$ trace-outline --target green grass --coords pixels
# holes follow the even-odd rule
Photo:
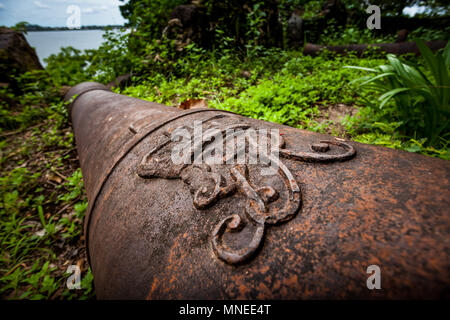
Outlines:
[[[82,176],[76,160],[72,134],[67,118],[66,106],[57,98],[47,99],[41,99],[35,107],[39,112],[26,108],[13,109],[3,104],[1,110],[9,115],[10,125],[15,124],[16,134],[3,136],[0,142],[0,280],[0,297],[10,299],[84,299],[93,297],[92,276],[87,268],[82,236],[82,225],[87,203],[83,188]],[[69,265],[80,265],[83,270],[82,290],[67,290],[66,279],[71,275],[65,272]],[[42,92],[36,96],[29,91],[22,96],[18,102],[30,104],[37,100]]]
[[[147,77],[140,77],[135,80],[136,84],[117,92],[142,99],[175,106],[189,99],[205,99],[210,107],[230,111],[254,118],[284,124],[303,129],[332,134],[362,142],[449,159],[449,153],[446,139],[441,139],[439,144],[431,145],[420,137],[406,135],[402,127],[404,115],[393,105],[378,109],[379,103],[367,103],[378,99],[377,91],[359,88],[351,82],[365,75],[367,69],[371,70],[388,62],[387,56],[376,51],[368,52],[362,59],[351,55],[344,57],[326,53],[316,57],[304,56],[298,52],[288,52],[274,50],[256,59],[237,60],[234,55],[218,58],[212,54],[202,53],[203,59],[196,57],[195,62],[187,61],[183,64],[185,69],[190,71],[188,77],[183,71],[178,75],[172,74],[165,79],[158,74]],[[328,107],[340,104],[345,105],[348,112],[332,119],[328,117]],[[421,59],[413,56],[406,56],[403,58],[412,63],[425,63]],[[348,65],[354,65],[364,70],[344,68]]]

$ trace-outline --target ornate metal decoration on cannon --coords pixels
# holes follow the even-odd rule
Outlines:
[[[205,134],[201,136],[200,143],[194,142],[193,147],[190,140],[181,150],[188,150],[183,163],[174,163],[172,153],[177,144],[170,136],[176,130],[183,129],[190,133],[194,132],[194,127],[186,125],[180,128],[170,127],[157,137],[151,149],[142,159],[136,171],[141,178],[181,179],[189,188],[193,196],[193,205],[196,209],[203,210],[213,205],[220,199],[237,194],[243,195],[245,203],[243,213],[234,213],[221,220],[214,230],[212,236],[212,247],[217,257],[230,264],[236,264],[244,262],[253,256],[262,243],[266,226],[288,221],[295,217],[301,206],[301,190],[294,177],[286,165],[279,158],[277,153],[257,152],[260,160],[258,164],[251,161],[252,151],[264,145],[272,151],[272,144],[276,144],[281,157],[307,162],[325,162],[346,161],[355,156],[356,150],[349,144],[337,141],[321,141],[310,146],[311,152],[294,152],[285,148],[285,142],[282,135],[274,136],[272,132],[268,133],[264,130],[257,130],[247,123],[231,115],[219,114],[208,118],[200,123]],[[225,234],[240,232],[250,226],[253,232],[249,243],[241,240],[239,247],[226,245]],[[249,172],[267,167],[272,163],[278,169],[268,176],[259,175],[259,181],[251,181]],[[226,153],[220,155],[220,162],[203,161],[205,155],[211,156],[218,146],[220,150],[226,149]],[[331,144],[344,149],[342,154],[327,154]],[[221,139],[216,139],[210,134],[212,130],[219,133]],[[237,141],[245,142],[239,146]]]

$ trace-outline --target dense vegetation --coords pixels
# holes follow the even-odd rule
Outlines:
[[[305,5],[305,16],[313,16],[322,1],[278,1],[268,2],[248,1],[248,10],[236,5],[236,28],[224,23],[214,29],[214,38],[207,47],[191,42],[181,47],[174,40],[160,36],[174,6],[184,2],[177,0],[150,1],[150,6],[143,6],[144,1],[134,0],[122,7],[123,15],[129,19],[131,31],[108,31],[102,46],[97,50],[80,51],[73,48],[66,48],[48,58],[46,69],[16,76],[21,92],[14,92],[8,87],[0,87],[0,219],[0,296],[18,299],[65,298],[93,298],[92,276],[87,267],[83,246],[82,223],[87,203],[67,111],[61,97],[64,86],[90,80],[106,83],[125,73],[132,72],[131,84],[113,89],[123,94],[178,107],[184,102],[193,103],[200,101],[212,108],[228,110],[247,116],[372,144],[449,159],[449,94],[450,45],[435,54],[419,41],[422,56],[406,55],[398,57],[371,49],[361,57],[351,54],[344,56],[324,52],[315,57],[303,55],[301,49],[286,48],[286,43],[274,44],[262,36],[261,28],[266,22],[266,10],[275,5],[284,22],[288,11],[297,5]],[[393,41],[396,34],[380,34],[349,24],[338,29],[331,23],[320,36],[318,43],[336,44]],[[65,285],[67,265],[78,264],[82,269],[82,290],[68,290]],[[449,29],[438,31],[419,27],[408,36],[427,40],[448,39]],[[217,1],[206,1],[207,10],[216,11]],[[227,10],[235,5],[234,1],[224,1]],[[440,1],[430,1],[431,7],[439,7]],[[357,1],[347,1],[347,6],[357,6]],[[385,9],[396,13],[398,7]]]

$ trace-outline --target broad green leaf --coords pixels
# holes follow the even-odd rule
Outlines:
[[[378,70],[373,68],[369,68],[356,66],[345,66],[342,68],[354,69],[373,72],[378,72]]]
[[[386,73],[380,74],[376,76],[372,77],[359,85],[363,86],[367,84],[375,81],[384,77],[394,75],[394,73],[390,72],[391,73]]]
[[[419,39],[416,39],[415,41],[426,63],[430,69],[432,73],[433,76],[438,83],[439,81],[439,68],[436,59],[435,55],[433,53],[428,47],[423,40]]]
[[[381,100],[382,102],[380,106],[380,109],[394,96],[402,92],[408,91],[412,89],[406,88],[396,88],[398,89],[394,89],[387,92],[381,96],[379,98],[380,102]]]
[[[450,69],[450,41],[448,41],[445,48],[443,52],[443,56],[447,70]]]

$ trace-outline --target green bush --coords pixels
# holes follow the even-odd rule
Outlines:
[[[59,53],[51,55],[47,58],[45,60],[47,64],[46,71],[51,74],[54,82],[58,85],[75,85],[78,83],[88,80],[93,76],[88,67],[89,66],[88,62],[90,59],[88,51],[83,51],[70,47],[63,47]]]
[[[401,122],[400,128],[408,136],[416,138],[427,138],[426,145],[436,146],[442,144],[449,132],[449,118],[450,111],[449,107],[450,91],[449,71],[450,67],[450,41],[442,53],[433,54],[421,39],[416,41],[425,62],[425,68],[422,72],[420,67],[409,62],[404,62],[392,54],[386,55],[390,64],[382,65],[375,68],[348,67],[375,73],[355,80],[361,86],[374,91],[380,94],[378,107],[382,109],[388,103],[393,100],[395,104],[392,116],[397,116]]]

